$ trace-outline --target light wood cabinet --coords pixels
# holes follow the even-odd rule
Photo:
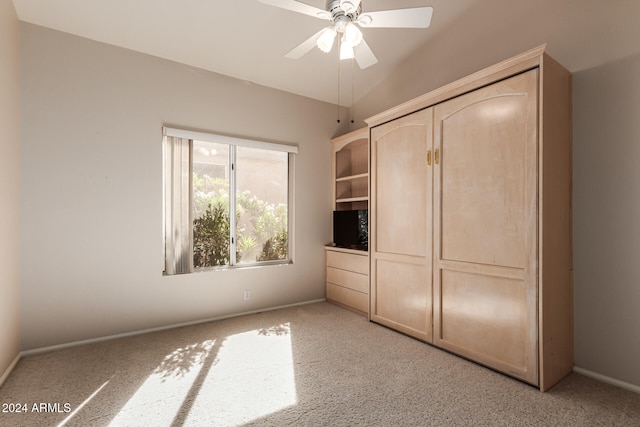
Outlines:
[[[531,383],[537,383],[537,206],[537,147],[537,92],[538,70],[534,69],[434,106],[434,123],[436,147],[440,149],[440,162],[435,181],[438,196],[434,201],[434,257],[438,274],[434,276],[434,309],[435,343],[439,346],[482,362]]]
[[[333,199],[336,210],[347,210],[368,209],[369,191],[369,140],[367,128],[363,128],[332,139],[332,155]]]
[[[326,298],[330,301],[341,305],[366,315],[369,310],[369,262],[367,252],[337,248],[330,248],[326,247]]]
[[[335,138],[331,141],[332,147],[332,176],[333,188],[332,192],[334,209],[342,211],[347,210],[361,210],[369,208],[369,135],[368,128],[363,128]],[[369,258],[367,250],[360,250],[335,247],[329,244],[325,247],[326,267],[326,296],[327,300],[351,309],[365,315],[369,313]]]
[[[370,249],[371,253],[371,306],[370,319],[426,341],[432,341],[432,220],[431,216],[432,180],[432,169],[427,167],[427,153],[431,151],[432,142],[431,109],[426,109],[371,129],[372,196],[370,213],[371,219]]]
[[[542,46],[366,120],[371,128],[371,208],[370,212],[371,292],[371,319],[488,366],[546,390],[570,372],[573,368],[571,222],[571,75],[545,53]]]

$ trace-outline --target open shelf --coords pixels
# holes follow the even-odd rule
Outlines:
[[[351,175],[338,178],[336,178],[336,182],[351,181],[351,180],[364,179],[368,179],[369,174],[367,173],[360,173],[362,174]]]
[[[361,209],[368,209],[369,157],[368,128],[363,128],[336,138],[332,141],[333,150],[334,208],[338,210]]]
[[[340,211],[366,210],[369,206],[369,128],[363,128],[332,139],[332,182],[333,210]],[[326,297],[328,301],[334,302],[368,316],[369,304],[369,259],[365,244],[361,249],[337,247],[332,244],[325,246],[326,268]]]
[[[366,197],[358,197],[346,198],[338,199],[337,198],[336,203],[347,203],[363,201],[368,201],[368,197],[364,196]]]

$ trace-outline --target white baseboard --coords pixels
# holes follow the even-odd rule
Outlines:
[[[574,365],[573,371],[577,373],[600,381],[606,383],[617,386],[621,388],[635,392],[640,394],[640,386],[626,382],[610,377],[585,369],[575,366]]]
[[[19,361],[22,355],[22,353],[18,353],[12,362],[5,371],[0,377],[0,388],[4,383],[5,381],[8,377]]]
[[[193,321],[153,328],[112,335],[83,340],[66,343],[28,350],[21,352],[20,356],[28,356],[82,345],[95,343],[110,340],[134,336],[188,326],[247,315],[304,305],[327,301],[323,298],[303,302],[285,305],[263,308],[245,312]]]

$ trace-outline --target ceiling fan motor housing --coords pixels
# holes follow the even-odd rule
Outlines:
[[[345,25],[349,22],[355,22],[357,19],[361,11],[361,4],[359,4],[356,10],[351,2],[347,1],[333,0],[327,0],[326,9],[331,16],[330,20],[334,24],[337,31],[342,32]]]

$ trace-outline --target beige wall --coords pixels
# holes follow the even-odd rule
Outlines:
[[[578,3],[543,0],[512,10],[507,0],[483,0],[438,33],[380,85],[356,103],[353,109],[357,127],[368,117],[543,43],[547,43],[550,54],[574,73],[573,97],[574,199],[574,342],[576,367],[640,387],[640,342],[637,331],[640,326],[640,265],[636,260],[640,243],[640,227],[636,222],[640,215],[640,199],[636,190],[640,185],[640,104],[639,27],[636,21],[640,8],[640,2],[623,0],[605,4],[597,0],[585,0]],[[472,20],[481,20],[488,14],[501,14],[504,19],[491,20],[497,24],[483,27],[471,26]]]
[[[640,265],[638,261],[640,250],[640,54],[573,74],[574,109],[573,164],[574,183],[573,187],[575,364],[579,367],[640,386]]]
[[[16,358],[20,350],[19,323],[20,265],[19,261],[20,247],[20,209],[19,177],[20,155],[19,110],[19,74],[20,70],[19,41],[19,23],[11,0],[0,0],[0,179],[0,329],[0,385],[7,370]]]
[[[429,40],[402,63],[400,67],[373,90],[355,103],[353,110],[356,128],[363,124],[364,119],[406,101],[541,44],[547,44],[549,54],[573,73],[620,59],[640,52],[640,47],[637,42],[640,37],[640,28],[637,24],[637,18],[640,14],[640,2],[636,0],[617,0],[610,2],[599,0],[562,1],[554,0],[521,1],[505,0],[482,0],[472,2],[464,12],[447,22],[441,22],[436,4],[431,26],[428,30],[431,34]]]
[[[336,133],[335,106],[108,45],[23,23],[22,28],[22,337],[24,350],[52,345],[324,298],[324,246],[330,239],[330,138]],[[295,168],[295,264],[211,272],[162,277],[162,124],[258,140],[299,144]],[[244,289],[251,289],[251,301],[243,301]]]

